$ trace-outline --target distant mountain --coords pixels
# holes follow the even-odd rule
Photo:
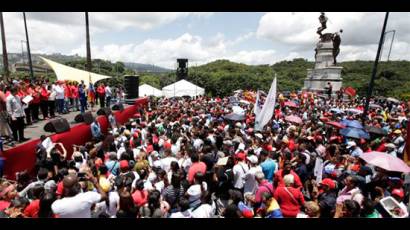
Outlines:
[[[144,72],[161,73],[172,72],[173,70],[153,65],[136,63],[128,62],[123,62],[125,67],[136,71],[137,72]]]
[[[32,60],[33,64],[44,65],[44,63],[39,57],[41,56],[63,64],[67,62],[73,61],[77,61],[85,59],[85,58],[78,55],[66,55],[57,53],[55,54],[42,54],[32,53]],[[137,72],[152,73],[161,73],[172,72],[173,70],[168,69],[161,67],[153,65],[137,63],[129,62],[123,62],[126,69],[127,68],[133,70]],[[24,57],[21,53],[8,53],[9,65],[12,65],[16,63],[28,63],[27,55],[28,54],[24,53]],[[0,56],[0,66],[2,66],[2,56]]]

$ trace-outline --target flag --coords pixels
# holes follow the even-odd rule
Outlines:
[[[255,130],[260,132],[263,128],[269,121],[272,117],[274,112],[274,108],[276,100],[276,93],[277,89],[276,76],[275,77],[270,88],[268,95],[265,100],[265,102],[263,106],[261,111],[257,115],[255,119]]]
[[[406,135],[407,133],[405,148],[403,154],[403,159],[406,163],[410,165],[410,119],[408,119],[406,123],[407,123],[407,130]]]
[[[260,95],[260,91],[258,90],[257,92],[256,101],[254,105],[254,111],[255,117],[260,113],[261,109]]]

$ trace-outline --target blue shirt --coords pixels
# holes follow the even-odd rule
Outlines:
[[[277,167],[275,162],[270,158],[268,158],[260,165],[264,174],[266,179],[270,182],[274,181],[273,180],[274,173],[276,168]]]
[[[117,161],[113,161],[111,160],[106,163],[105,164],[108,169],[114,176],[118,176],[119,172],[119,162]]]
[[[91,128],[92,136],[95,138],[97,138],[101,136],[101,130],[100,126],[98,122],[94,122],[91,124]]]

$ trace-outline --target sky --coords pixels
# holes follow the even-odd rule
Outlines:
[[[190,66],[200,65],[219,59],[228,59],[232,61],[253,65],[266,64],[273,64],[279,61],[301,58],[313,61],[315,45],[319,40],[316,30],[320,25],[318,20],[319,12],[172,12],[124,12],[120,13],[110,12],[90,12],[89,17],[92,58],[98,58],[114,61],[133,62],[156,65],[172,69],[176,68],[176,58],[188,58]],[[50,54],[56,53],[85,56],[85,16],[83,12],[30,12],[26,14],[31,52]],[[338,61],[364,60],[375,60],[376,53],[385,13],[357,12],[328,12],[328,28],[324,31],[333,33],[342,29],[340,53]],[[390,60],[410,60],[410,13],[390,13],[386,31],[396,30]],[[23,17],[21,12],[3,12],[8,53],[21,53],[22,42],[25,38]],[[387,33],[381,59],[386,61],[393,33]]]

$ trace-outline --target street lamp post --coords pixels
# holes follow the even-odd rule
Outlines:
[[[32,62],[30,48],[28,32],[27,27],[25,12],[23,12],[24,26],[25,26],[26,42],[27,46],[28,58],[30,70],[30,76],[32,81],[34,81],[34,76]]]
[[[387,24],[389,13],[390,12],[386,12],[386,13],[379,43],[375,61],[373,67],[371,78],[370,80],[368,89],[367,94],[365,106],[362,119],[363,123],[364,123],[366,119],[369,106],[370,97],[371,97],[374,85],[374,81],[376,76],[378,63],[379,61],[381,51],[384,39],[385,33],[385,31]]]

